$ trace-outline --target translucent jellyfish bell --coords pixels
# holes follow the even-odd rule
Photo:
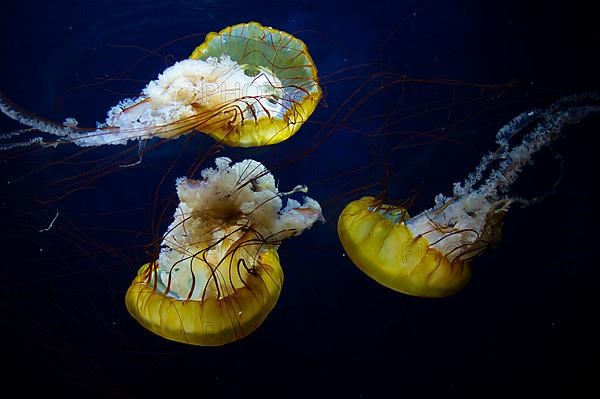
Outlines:
[[[201,180],[181,178],[177,182],[177,191],[180,201],[171,224],[163,238],[160,255],[156,261],[142,266],[126,294],[126,305],[131,315],[147,329],[167,339],[197,345],[220,345],[237,340],[251,333],[261,324],[275,305],[282,287],[283,277],[277,250],[282,240],[299,234],[319,220],[323,220],[319,203],[306,196],[301,203],[289,197],[284,207],[282,198],[293,192],[305,192],[307,187],[299,186],[289,193],[279,193],[274,178],[261,163],[248,159],[232,165],[229,158],[217,158],[216,167],[203,170]]]
[[[180,61],[167,68],[144,88],[139,96],[122,100],[108,111],[106,120],[95,128],[80,128],[73,117],[60,124],[39,118],[15,105],[0,92],[0,112],[30,128],[3,135],[0,139],[9,140],[34,130],[59,137],[56,142],[45,142],[42,137],[34,137],[25,141],[0,144],[0,150],[35,144],[55,144],[69,142],[82,146],[96,146],[113,144],[126,144],[130,141],[143,140],[155,137],[175,138],[193,131],[206,133],[221,143],[230,146],[246,147],[270,145],[283,141],[294,135],[313,112],[321,97],[316,67],[304,43],[288,33],[251,22],[228,27],[217,33],[209,33],[204,43],[195,49],[189,59]]]
[[[528,205],[532,202],[511,194],[510,189],[534,154],[560,136],[565,126],[577,123],[590,115],[600,112],[599,97],[596,93],[562,98],[545,110],[535,110],[521,114],[499,130],[496,137],[499,148],[494,152],[488,153],[463,183],[455,183],[452,197],[436,195],[434,207],[412,217],[402,208],[384,204],[372,197],[365,197],[349,203],[341,213],[338,223],[338,235],[345,250],[353,262],[368,275],[381,284],[397,291],[412,295],[426,297],[442,297],[455,293],[467,283],[471,275],[470,265],[472,259],[483,252],[491,244],[499,240],[503,219],[513,204]],[[511,146],[510,141],[515,135],[525,132],[521,143]],[[497,168],[490,168],[496,162]]]

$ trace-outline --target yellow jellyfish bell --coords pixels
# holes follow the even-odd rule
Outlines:
[[[247,336],[261,324],[277,302],[284,281],[277,250],[282,240],[299,234],[322,218],[321,209],[318,203],[309,197],[304,197],[303,204],[289,197],[284,208],[282,198],[289,194],[306,191],[306,187],[299,186],[287,193],[279,193],[274,178],[262,164],[253,160],[246,160],[230,165],[231,159],[217,158],[216,167],[202,170],[202,180],[180,178],[177,182],[177,191],[180,201],[173,220],[163,238],[158,260],[142,266],[127,292],[125,300],[128,311],[145,328],[167,339],[194,345],[212,346],[225,344]]]
[[[350,202],[343,210],[338,221],[338,233],[340,241],[351,260],[366,274],[384,286],[403,293],[424,297],[440,297],[450,295],[462,288],[468,281],[471,275],[469,262],[458,259],[452,262],[442,253],[433,247],[427,238],[413,234],[406,224],[408,215],[404,209],[378,204],[374,197],[364,197],[358,200]]]
[[[73,143],[79,146],[124,145],[132,141],[141,141],[157,137],[171,139],[195,131],[208,134],[222,144],[239,147],[263,146],[279,143],[294,135],[314,111],[321,97],[316,67],[304,43],[288,33],[260,25],[257,21],[227,27],[218,33],[209,33],[203,43],[195,49],[189,58],[175,63],[167,68],[154,80],[150,81],[137,97],[123,99],[108,111],[106,120],[95,128],[81,128],[75,118],[68,118],[61,124],[39,118],[17,106],[0,92],[0,112],[30,128],[0,136],[0,150],[37,144],[50,145]],[[28,135],[33,130],[59,137],[55,142],[47,142],[41,137],[34,137],[25,141],[2,143],[2,139],[12,139],[24,134]]]
[[[560,136],[565,126],[574,124],[591,115],[600,113],[600,97],[595,92],[561,98],[545,110],[534,110],[520,114],[499,130],[496,136],[497,149],[485,155],[471,174],[461,183],[454,183],[453,195],[449,197],[439,194],[435,197],[435,206],[410,218],[404,209],[384,204],[372,197],[365,197],[349,203],[342,212],[338,221],[338,233],[340,241],[351,260],[364,272],[382,285],[403,293],[424,297],[443,297],[457,292],[468,282],[471,275],[470,264],[473,259],[499,240],[504,217],[514,203],[525,206],[538,202],[539,198],[528,200],[510,193],[510,188],[534,154]],[[510,140],[519,135],[525,129],[521,143],[513,145]]]
[[[204,298],[198,297],[183,298],[178,296],[165,294],[166,286],[159,290],[158,281],[159,268],[157,263],[146,264],[140,268],[126,295],[126,306],[131,315],[144,327],[158,335],[171,340],[195,345],[212,346],[222,345],[243,338],[253,331],[263,322],[278,300],[283,282],[283,273],[276,250],[272,249],[263,253],[256,259],[250,258],[246,260],[238,254],[232,256],[222,268],[225,272],[218,278],[222,280],[219,284],[216,279],[210,285],[224,290],[221,297],[208,292]],[[211,264],[198,260],[192,267],[195,275],[205,272],[210,273]],[[253,261],[252,269],[245,270],[241,261]],[[200,286],[207,283],[203,280],[195,282]],[[236,277],[235,283],[229,281],[229,277]],[[167,291],[172,291],[170,286]]]
[[[297,131],[313,112],[321,97],[321,91],[317,75],[317,70],[305,44],[291,34],[262,25],[256,22],[249,22],[228,27],[220,31],[207,34],[205,41],[193,51],[190,58],[196,60],[221,59],[225,56],[235,63],[236,72],[224,82],[227,90],[218,94],[228,98],[237,98],[232,104],[227,104],[222,112],[224,117],[222,123],[212,123],[202,128],[204,132],[227,145],[243,147],[260,146],[278,143],[292,136]]]

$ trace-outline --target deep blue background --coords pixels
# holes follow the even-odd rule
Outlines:
[[[2,252],[0,300],[3,373],[0,380],[5,391],[10,385],[25,393],[55,392],[68,397],[82,394],[121,397],[176,396],[195,397],[340,397],[363,398],[477,394],[481,397],[534,395],[550,391],[572,392],[593,385],[586,365],[596,344],[596,202],[592,192],[599,175],[591,170],[597,158],[594,138],[600,125],[597,117],[572,128],[554,148],[565,157],[565,177],[557,192],[542,204],[526,209],[514,209],[506,219],[503,242],[474,262],[474,280],[457,295],[439,301],[413,298],[388,290],[366,277],[345,258],[334,229],[343,204],[365,193],[373,195],[386,189],[392,198],[405,199],[417,192],[413,213],[430,206],[434,193],[450,190],[452,182],[460,180],[493,145],[494,132],[516,114],[568,94],[600,87],[598,54],[600,33],[594,14],[578,1],[370,1],[366,3],[185,1],[3,2],[0,14],[0,90],[26,109],[57,121],[73,115],[87,126],[104,119],[105,111],[123,95],[135,93],[174,60],[186,58],[207,32],[252,19],[295,34],[306,42],[318,68],[326,96],[320,107],[296,136],[282,144],[262,149],[225,149],[219,154],[235,158],[254,157],[273,169],[283,190],[305,182],[310,188],[310,195],[322,202],[328,222],[284,243],[280,250],[286,281],[279,303],[262,326],[249,337],[221,348],[200,348],[169,342],[142,329],[127,313],[122,299],[136,269],[151,258],[152,242],[164,230],[174,209],[170,202],[175,176],[190,175],[199,158],[208,153],[207,165],[212,164],[211,139],[201,136],[154,144],[140,167],[125,169],[117,167],[135,157],[135,148],[101,148],[86,152],[67,146],[51,149],[25,149],[1,154]],[[560,171],[548,155],[543,153],[518,189],[530,195],[546,191]],[[39,234],[58,210],[60,214],[52,231]],[[1,133],[18,127],[1,117]],[[159,54],[142,59],[149,49]]]

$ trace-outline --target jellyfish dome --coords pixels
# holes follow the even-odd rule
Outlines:
[[[302,203],[286,196],[293,193],[306,192],[306,186],[298,186],[288,193],[279,193],[273,176],[259,161],[247,160],[231,165],[231,159],[217,157],[216,168],[204,169],[201,180],[182,178],[177,180],[177,192],[180,202],[176,209],[173,221],[163,237],[160,254],[157,260],[141,267],[126,294],[126,306],[132,316],[147,329],[165,338],[189,344],[209,346],[220,345],[237,340],[248,335],[262,323],[277,302],[283,284],[283,275],[277,251],[282,240],[300,234],[316,222],[323,219],[320,206],[315,200],[305,196]]]
[[[496,138],[498,149],[485,155],[473,172],[461,183],[455,183],[452,196],[437,194],[433,207],[411,218],[405,209],[385,204],[373,197],[365,197],[349,203],[341,213],[338,223],[338,236],[345,250],[351,259],[362,271],[381,284],[399,292],[422,297],[441,297],[453,294],[466,285],[471,275],[470,267],[472,259],[479,255],[492,244],[499,240],[504,217],[512,205],[517,204],[524,206],[530,205],[539,199],[528,200],[511,193],[511,186],[515,183],[524,167],[530,163],[533,155],[562,135],[564,128],[600,111],[600,96],[590,93],[562,98],[544,110],[538,109],[520,114],[498,131]],[[510,144],[521,134],[523,140],[517,144]]]
[[[72,142],[79,146],[122,145],[132,141],[154,138],[175,138],[193,131],[204,132],[224,145],[240,147],[264,146],[281,142],[294,135],[313,112],[322,96],[315,65],[304,43],[290,34],[252,22],[227,27],[218,33],[208,33],[205,41],[194,50],[189,59],[177,62],[166,69],[154,80],[148,83],[139,96],[123,99],[109,110],[105,121],[94,128],[79,128],[76,118],[68,118],[62,125],[39,118],[15,105],[0,92],[0,111],[22,124],[40,132],[57,136],[59,140],[45,144]],[[0,149],[45,143],[42,137],[34,137],[26,141],[3,143]],[[11,139],[32,130],[26,129],[3,135],[0,139]]]
[[[317,70],[305,44],[300,40],[285,32],[264,26],[256,22],[251,22],[228,27],[217,33],[209,33],[204,43],[197,47],[191,55],[189,59],[207,62],[214,60],[224,65],[227,71],[226,78],[221,80],[224,90],[219,90],[219,95],[226,106],[222,111],[222,121],[220,126],[211,121],[204,131],[216,139],[228,145],[246,147],[273,144],[286,140],[296,132],[313,112],[321,97],[321,89],[318,81]],[[226,103],[234,98],[234,103]]]

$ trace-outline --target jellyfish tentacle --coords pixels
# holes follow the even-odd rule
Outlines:
[[[138,160],[132,163],[128,164],[120,165],[121,168],[125,168],[132,167],[136,166],[142,163],[143,155],[148,140],[144,139],[140,139],[138,142],[138,149],[137,153],[138,157]]]

